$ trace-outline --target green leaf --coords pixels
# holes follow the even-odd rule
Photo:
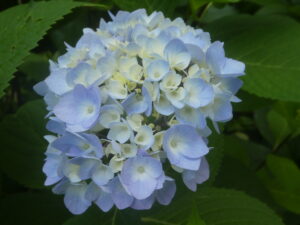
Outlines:
[[[178,225],[187,223],[188,216],[194,203],[197,205],[198,211],[201,219],[208,225],[224,224],[229,225],[283,225],[281,219],[270,209],[266,205],[255,199],[243,193],[238,191],[214,188],[205,188],[200,190],[196,193],[190,196],[184,195],[174,203],[157,213],[147,217],[143,217],[142,220],[145,224]]]
[[[264,107],[273,103],[273,101],[269,99],[259,97],[255,95],[249,93],[242,90],[241,90],[237,93],[237,97],[241,99],[242,101],[237,104],[233,104],[233,111],[237,112],[244,112],[248,111],[253,112],[253,110],[256,110]]]
[[[285,4],[287,3],[286,0],[247,0],[247,1],[256,3],[262,5],[272,5]]]
[[[269,155],[267,159],[267,166],[258,173],[262,181],[270,192],[275,201],[279,204],[292,212],[300,214],[300,171],[296,164],[290,159],[277,156],[273,155]]]
[[[9,115],[2,120],[0,124],[0,141],[4,147],[1,148],[0,153],[0,169],[11,178],[28,187],[35,188],[43,188],[44,177],[42,173],[42,167],[44,159],[44,153],[46,149],[46,143],[43,137],[46,133],[45,128],[45,121],[44,117],[46,114],[45,105],[40,101],[32,101],[22,106],[15,115]]]
[[[289,126],[287,119],[284,117],[279,113],[274,110],[270,110],[267,115],[267,119],[269,124],[270,129],[273,135],[275,140],[274,144],[273,149],[275,149],[289,136],[291,132],[291,128]]]
[[[0,211],[1,209],[0,218],[1,224],[6,225],[59,225],[71,216],[63,204],[62,197],[51,194],[35,193],[21,193],[19,194],[10,195],[4,198],[0,202]]]
[[[286,102],[282,102],[278,101],[273,105],[256,110],[254,116],[256,125],[259,130],[261,134],[269,143],[273,145],[273,149],[277,148],[284,142],[300,135],[300,104],[298,103]]]
[[[257,169],[265,160],[267,156],[271,151],[272,150],[262,145],[254,142],[250,140],[243,140],[234,136],[225,136],[224,139],[224,152],[229,156],[240,162],[245,166],[253,170]]]
[[[85,4],[86,3],[75,2],[68,0],[63,1],[59,0],[54,0],[52,1],[47,1],[33,2],[26,4],[22,4],[8,9],[0,13],[0,57],[1,61],[0,70],[0,97],[4,94],[3,91],[8,86],[8,82],[13,78],[13,73],[16,72],[16,68],[22,63],[24,58],[29,55],[29,51],[37,45],[38,41],[42,38],[55,22],[71,11],[72,8]]]
[[[269,107],[265,107],[255,111],[254,113],[254,117],[256,125],[260,133],[270,144],[274,143],[274,138],[272,134],[271,130],[268,123],[267,117],[267,113],[268,113],[270,109]]]
[[[233,6],[229,5],[224,5],[226,6],[219,8],[221,7],[217,7],[213,5],[209,7],[208,7],[207,11],[202,14],[204,15],[200,19],[202,23],[209,23],[221,18],[227,16],[238,14],[238,12]]]
[[[125,10],[132,11],[137,9],[144,8],[149,12],[147,13],[151,13],[154,11],[161,11],[169,16],[172,16],[173,12],[174,11],[176,7],[186,4],[187,0],[178,0],[174,1],[164,0],[129,0],[131,1],[125,0],[113,0],[114,3],[123,10]]]
[[[299,135],[300,135],[300,105],[299,103],[283,102],[278,102],[273,106],[273,110],[277,113],[284,117],[287,122],[289,127],[291,129],[292,135],[291,133],[291,138],[295,137]]]
[[[215,132],[213,132],[213,133],[209,138],[209,147],[212,147],[212,149],[206,157],[208,161],[210,169],[210,177],[206,184],[213,184],[214,181],[219,171],[220,166],[221,166],[223,155],[223,136]]]
[[[215,3],[235,3],[241,1],[239,0],[189,0],[191,8],[194,14],[195,13],[200,9],[198,8],[200,8],[206,4]]]
[[[84,224],[93,225],[99,225],[100,221],[101,223],[101,225],[111,225],[111,220],[113,215],[112,210],[110,212],[106,213],[102,213],[98,207],[94,206],[90,208],[89,207],[88,211],[81,215],[75,216],[74,216],[62,224],[65,225],[80,225]]]
[[[206,224],[200,217],[198,209],[196,205],[192,208],[192,211],[189,216],[188,218],[188,222],[187,225],[206,225]]]
[[[85,224],[90,225],[123,225],[127,224],[134,225],[140,225],[141,223],[140,218],[137,211],[132,209],[128,209],[120,211],[114,208],[108,212],[103,212],[96,206],[92,206],[88,211],[83,214],[78,216],[74,216],[62,224],[65,225],[81,225]]]
[[[216,179],[215,185],[218,187],[227,188],[231,188],[236,190],[240,190],[245,192],[251,196],[259,199],[272,206],[274,203],[271,196],[268,191],[260,180],[257,176],[254,170],[247,167],[235,158],[226,154],[225,154],[220,172]]]
[[[289,13],[289,9],[288,5],[274,4],[275,5],[270,4],[272,5],[267,5],[260,8],[256,13],[256,15],[270,15],[274,14],[281,15],[287,14]]]
[[[300,27],[299,23],[288,17],[280,16],[253,16],[242,15],[238,16],[232,16],[223,18],[207,25],[206,29],[211,32],[211,35],[214,40],[219,40],[224,41],[227,56],[228,56],[246,63],[246,76],[243,77],[244,83],[243,89],[258,96],[263,97],[288,101],[300,102],[300,94],[299,90],[300,84],[300,66],[298,58],[300,51]]]

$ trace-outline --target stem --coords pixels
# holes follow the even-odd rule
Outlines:
[[[112,219],[112,225],[116,225],[116,218],[118,209],[116,208],[115,207],[114,213]]]
[[[212,2],[208,2],[210,3],[207,3],[203,9],[203,10],[200,11],[198,20],[200,21],[206,13],[210,7],[211,7],[213,3]]]

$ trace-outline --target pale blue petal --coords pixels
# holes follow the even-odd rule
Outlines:
[[[142,94],[147,105],[147,109],[145,113],[146,116],[150,116],[152,112],[152,99],[146,87],[144,85],[142,88]]]
[[[206,61],[209,67],[215,75],[216,74],[220,74],[226,62],[225,54],[223,46],[223,43],[222,43],[218,41],[212,43],[210,47],[208,49],[206,53]]]
[[[196,35],[192,32],[188,32],[181,36],[180,39],[181,40],[187,45],[195,45],[197,48],[202,49],[206,49],[206,48],[210,43],[210,37],[209,33],[205,32],[202,31]],[[197,30],[200,31],[200,29]]]
[[[102,145],[99,139],[95,134],[91,134],[81,133],[80,135],[83,137],[90,146],[87,150],[87,152],[83,155],[87,155],[90,154],[91,156],[95,156],[99,159],[100,157],[101,159],[104,154]]]
[[[215,121],[225,122],[231,119],[232,119],[233,115],[232,114],[232,106],[230,102],[225,100],[223,101],[218,103],[215,108],[215,111],[213,119]]]
[[[176,110],[175,112],[176,118],[180,123],[190,125],[201,129],[205,127],[206,125],[206,120],[204,115],[199,109],[195,109],[188,106],[185,106],[184,108]]]
[[[175,109],[174,107],[168,100],[165,96],[161,94],[158,101],[154,102],[154,107],[157,112],[163,115],[168,116],[172,114],[173,112],[174,114]]]
[[[66,129],[66,125],[61,121],[55,117],[50,117],[50,120],[47,122],[46,127],[47,130],[52,132],[55,133],[62,135],[65,133]]]
[[[220,76],[223,77],[235,77],[240,76],[245,74],[245,64],[239,61],[233,59],[227,58],[224,66],[221,71]]]
[[[101,102],[100,95],[98,87],[92,87],[88,88],[88,89],[81,85],[76,85],[73,91],[66,94],[61,98],[56,106],[55,106],[53,111],[58,118],[59,119],[67,123],[67,127],[69,130],[71,126],[76,127],[76,130],[72,129],[71,131],[77,132],[86,130],[93,126],[97,119],[99,114],[100,106]]]
[[[165,183],[166,177],[164,173],[160,175],[157,179],[157,184],[156,189],[161,189],[163,187],[164,181]]]
[[[66,191],[70,184],[69,180],[67,178],[63,178],[61,181],[52,188],[52,192],[56,194],[65,194]]]
[[[110,181],[108,185],[109,188],[111,192],[112,199],[114,203],[118,209],[124,209],[129,207],[132,203],[134,199],[134,198],[127,193],[120,181],[118,177],[116,177]]]
[[[66,80],[69,86],[73,87],[74,86],[77,84],[80,84],[86,87],[90,86],[89,85],[87,82],[87,78],[91,76],[93,71],[92,72],[92,68],[89,64],[85,63],[79,63],[76,67],[72,68],[67,74],[66,76]]]
[[[67,132],[62,136],[53,141],[52,146],[70,156],[93,157],[101,158],[103,155],[102,145],[99,139],[96,135],[92,134],[85,134],[83,133],[79,134],[81,135]]]
[[[221,80],[222,88],[223,86],[226,90],[230,91],[234,96],[237,92],[241,87],[243,85],[243,81],[239,80],[241,79],[235,78],[222,78]]]
[[[174,196],[176,192],[176,185],[174,180],[169,178],[169,179],[164,182],[162,189],[156,191],[156,198],[159,203],[163,205],[169,205]]]
[[[80,183],[82,184],[70,185],[67,189],[64,198],[64,202],[66,206],[71,213],[76,215],[81,214],[87,210],[91,204],[92,203],[85,198],[85,194],[87,187],[88,186],[84,183]]]
[[[135,114],[139,114],[145,112],[148,108],[149,106],[145,100],[143,96],[137,95],[135,93],[131,93],[122,103],[122,105],[129,116],[130,115]]]
[[[147,210],[151,208],[155,200],[155,196],[153,195],[152,195],[147,198],[142,200],[135,199],[132,204],[131,207],[132,208],[138,210]]]
[[[114,204],[111,193],[106,192],[102,190],[101,191],[100,196],[98,198],[95,202],[95,203],[103,212],[107,212],[112,208]]]
[[[99,162],[98,160],[92,159],[87,159],[81,158],[81,160],[79,162],[80,168],[78,174],[79,172],[79,177],[83,180],[91,178],[92,174],[92,172],[94,168]]]
[[[52,92],[47,92],[43,99],[44,99],[45,102],[47,106],[47,110],[50,111],[52,111],[55,106],[58,102],[59,100],[59,96]],[[53,113],[51,112],[50,112],[51,114]]]
[[[164,136],[163,145],[164,151],[166,151],[167,156],[171,163],[181,168],[193,170],[197,170],[200,163],[200,159],[203,155],[207,154],[209,150],[202,138],[198,133],[195,128],[189,125],[175,125],[170,128],[165,132]]]
[[[225,96],[220,95],[215,98],[213,103],[205,107],[204,108],[204,113],[206,113],[211,120],[218,122],[224,122],[229,120],[233,117],[232,110],[232,106],[230,101],[230,97],[228,100]]]
[[[94,168],[92,176],[92,180],[98,185],[100,186],[105,185],[114,177],[114,174],[111,168],[110,167],[103,164]]]
[[[60,155],[49,155],[46,159],[46,161],[43,167],[43,171],[46,175],[47,177],[45,183],[46,186],[51,185],[57,182],[63,178],[63,176],[60,172],[61,168],[65,161],[65,157],[64,157]]]
[[[189,64],[191,59],[191,57],[187,49],[182,41],[178,39],[174,39],[168,43],[164,50],[164,55],[170,64],[172,66],[176,69],[177,69],[181,70],[186,68]]]
[[[34,91],[38,94],[42,96],[45,96],[46,94],[49,90],[47,85],[45,81],[42,81],[38,83],[33,86]]]
[[[105,50],[100,37],[97,33],[89,29],[85,29],[84,35],[80,38],[76,45],[76,48],[84,48],[89,50],[89,53],[90,57],[94,57],[98,55],[102,56],[105,54]]]
[[[89,201],[92,202],[97,200],[100,195],[101,191],[102,191],[99,186],[97,186],[94,182],[90,182],[87,187],[85,194],[85,198]]]
[[[49,89],[49,90],[58,95],[61,95],[71,90],[73,88],[67,84],[66,77],[68,70],[66,69],[60,69],[54,71],[45,79],[45,83],[46,83]]]
[[[123,187],[124,185],[131,195],[140,200],[149,197],[155,190],[158,185],[159,179],[163,172],[161,163],[156,159],[149,157],[137,156],[139,157],[127,159],[123,167],[120,177],[122,181]]]
[[[99,85],[103,83],[105,81],[112,76],[112,75],[116,70],[116,63],[117,65],[115,58],[111,55],[109,54],[104,57],[100,58],[97,63],[95,72],[99,75],[98,79],[95,81],[96,80],[92,77],[93,79],[88,78],[89,83],[93,83],[92,80],[96,82],[97,85]]]
[[[46,179],[44,183],[45,186],[48,186],[56,183],[62,179],[62,177],[58,176],[54,176],[56,177],[46,177]]]
[[[186,170],[182,173],[183,181],[188,188],[193,191],[196,191],[197,189],[197,184],[200,184],[208,180],[209,176],[209,166],[207,160],[204,158],[202,158],[199,169],[196,171]]]
[[[133,197],[140,200],[147,198],[153,193],[157,185],[156,179],[153,178],[149,176],[148,177],[142,180],[138,180],[127,185],[128,190],[129,190]]]
[[[187,95],[186,93],[185,103],[190,106],[194,108],[202,107],[207,105],[212,102],[212,101],[214,97],[214,91],[211,85],[206,82],[200,78],[191,78],[193,79],[188,79],[184,84],[184,88],[185,88]]]
[[[196,63],[199,64],[203,64],[205,61],[205,54],[202,50],[202,49],[197,46],[193,44],[186,44],[187,49],[191,56],[191,61]]]

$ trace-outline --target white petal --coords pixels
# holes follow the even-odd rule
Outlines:
[[[163,141],[163,136],[165,131],[161,131],[157,133],[154,136],[154,143],[151,147],[151,148],[153,151],[157,151],[161,150]]]
[[[100,110],[99,122],[103,127],[107,128],[109,127],[111,123],[116,122],[120,122],[121,115],[120,117],[121,112],[120,112],[119,108],[113,105],[104,105]]]
[[[169,62],[171,66],[172,67],[176,69],[181,70],[185,69],[189,64],[191,59],[191,57],[188,51],[183,42],[178,39],[174,39],[168,43],[164,50],[164,55]]]
[[[138,145],[142,146],[146,149],[148,149],[154,142],[154,138],[152,129],[148,126],[142,126],[137,132],[137,133],[135,137],[134,142]]]
[[[115,80],[110,80],[112,81],[109,81],[106,87],[109,95],[110,96],[115,99],[125,99],[127,96],[127,90],[125,86],[120,82]]]
[[[121,143],[125,143],[130,137],[132,133],[131,129],[129,127],[126,123],[120,122],[116,122],[111,124],[110,129],[108,133],[107,137],[111,140],[119,141]]]
[[[173,91],[167,92],[166,91],[166,96],[169,101],[177,108],[182,108],[184,106],[183,99],[184,99],[186,95],[186,91],[183,87],[179,87],[178,89]]]
[[[152,101],[156,101],[160,94],[159,86],[158,82],[153,82],[153,83],[148,81],[144,81],[143,87],[144,86],[148,91],[148,92],[150,95],[152,99]]]
[[[148,79],[152,81],[158,81],[162,79],[169,71],[169,66],[168,62],[167,62],[163,60],[154,60],[148,65],[147,70]]]
[[[182,77],[178,74],[174,72],[169,72],[160,83],[160,89],[164,91],[169,91],[177,89],[178,86],[180,85]]]
[[[112,157],[109,163],[110,168],[111,168],[114,173],[120,172],[122,170],[124,162],[123,160],[117,160],[119,159],[115,156],[113,157]]]
[[[63,168],[63,172],[66,177],[73,183],[75,183],[81,181],[81,179],[79,175],[79,173],[80,165],[78,165],[70,163],[66,163],[64,167]]]
[[[122,144],[122,155],[127,158],[135,157],[137,153],[137,146],[134,144]]]
[[[127,121],[132,129],[135,131],[136,131],[142,126],[142,122],[144,119],[142,115],[138,114],[133,114],[129,116],[127,116],[126,120],[127,118]]]

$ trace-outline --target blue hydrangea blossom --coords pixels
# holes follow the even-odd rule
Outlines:
[[[226,57],[222,41],[211,42],[209,33],[186,25],[181,18],[170,20],[160,12],[154,12],[149,16],[143,8],[130,13],[121,11],[114,15],[110,14],[112,21],[107,22],[101,19],[99,27],[95,30],[84,28],[82,36],[74,47],[67,45],[67,52],[58,58],[57,62],[50,61],[50,75],[43,81],[37,84],[34,88],[37,93],[43,96],[49,112],[47,129],[54,134],[45,136],[49,143],[46,153],[46,158],[43,171],[46,175],[45,185],[54,185],[53,190],[54,194],[63,194],[66,207],[74,214],[82,214],[94,203],[105,213],[115,206],[119,209],[131,208],[139,210],[150,209],[155,202],[166,206],[170,203],[176,192],[176,183],[168,168],[181,174],[184,183],[191,191],[196,191],[198,185],[209,179],[209,165],[205,157],[214,146],[209,146],[207,138],[211,133],[206,121],[211,120],[216,128],[218,122],[226,122],[232,118],[232,103],[241,101],[235,96],[242,84],[238,77],[244,74],[245,67],[243,63]]]

